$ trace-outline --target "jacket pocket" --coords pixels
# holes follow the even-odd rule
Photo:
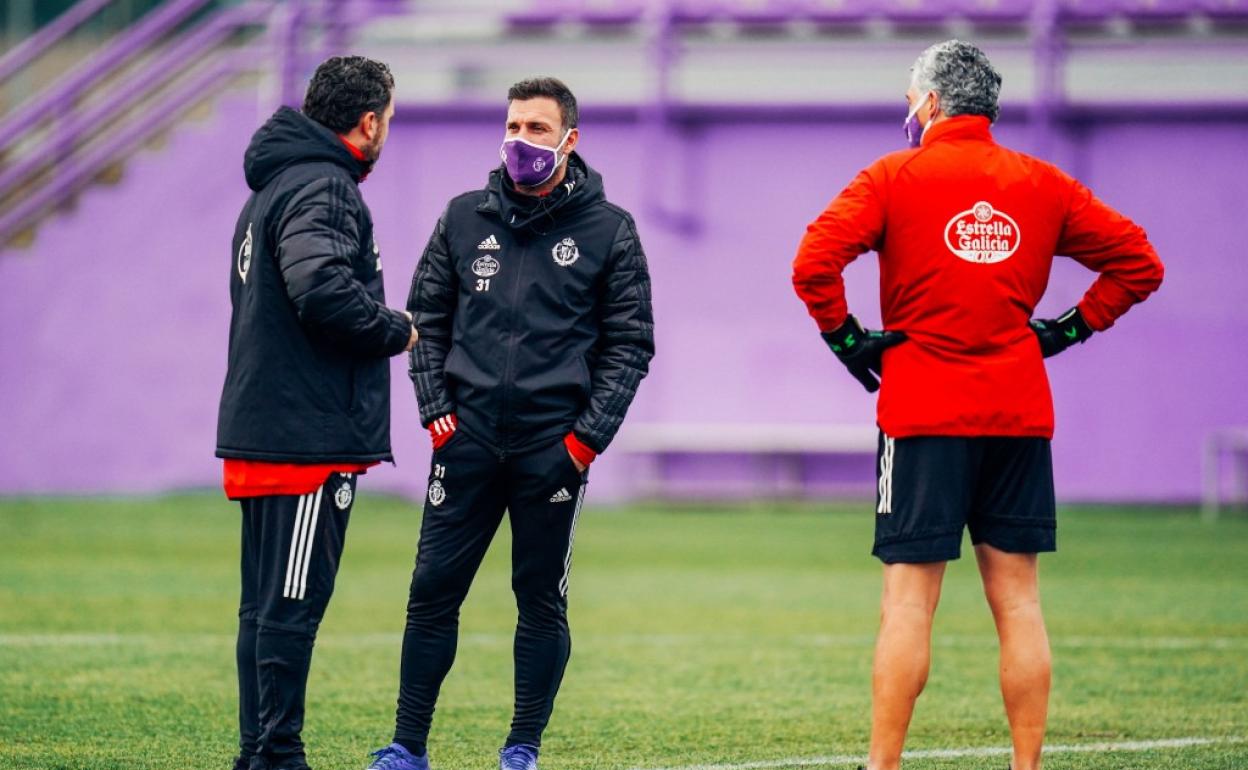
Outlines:
[[[455,447],[463,441],[468,440],[464,435],[464,431],[460,428],[456,428],[451,435],[442,446],[434,449],[433,454],[438,457],[443,457],[447,452]]]
[[[577,468],[576,464],[571,454],[568,450],[562,438],[555,443],[557,457],[555,458],[554,473],[558,479],[577,484],[583,483],[585,473]]]

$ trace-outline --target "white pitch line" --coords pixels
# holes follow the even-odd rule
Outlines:
[[[1248,736],[1230,737],[1195,737],[1102,743],[1045,746],[1044,755],[1059,754],[1130,752],[1242,743],[1248,741]],[[828,767],[865,764],[865,758],[859,755],[831,755],[833,756],[768,760],[726,764],[705,764],[644,769],[649,770],[763,770],[769,768]],[[909,760],[926,759],[942,759],[1008,756],[1013,752],[1009,747],[982,747],[976,748],[918,750],[903,752],[903,759]]]

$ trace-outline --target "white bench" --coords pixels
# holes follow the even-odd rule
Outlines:
[[[689,423],[626,423],[612,447],[615,451],[642,458],[644,470],[636,480],[639,491],[646,497],[664,497],[662,466],[665,456],[684,455],[740,454],[768,458],[778,470],[778,479],[773,494],[784,497],[798,497],[804,491],[803,472],[806,458],[817,455],[874,455],[877,449],[878,429],[870,425],[805,424]],[[875,479],[864,479],[863,489],[869,489]]]
[[[1216,520],[1224,503],[1222,492],[1222,460],[1227,457],[1231,468],[1232,490],[1232,501],[1240,503],[1248,502],[1248,426],[1237,426],[1215,430],[1206,435],[1203,449],[1202,466],[1203,485],[1202,498],[1202,515],[1207,520]]]

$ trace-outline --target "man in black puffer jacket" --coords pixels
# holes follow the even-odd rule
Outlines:
[[[301,113],[282,107],[254,136],[244,159],[246,179],[253,192],[238,218],[231,255],[231,317],[227,373],[219,409],[217,456],[224,458],[226,496],[242,501],[242,588],[237,653],[240,699],[240,751],[234,770],[301,770],[307,767],[301,738],[305,689],[314,638],[333,589],[358,474],[390,458],[388,357],[411,349],[417,338],[409,313],[385,307],[380,262],[369,212],[357,187],[381,152],[393,108],[393,79],[386,65],[360,57],[330,58],[316,70]]]
[[[654,353],[649,273],[631,215],[606,200],[601,177],[572,152],[578,141],[576,100],[566,86],[551,77],[518,82],[510,91],[503,161],[484,189],[458,196],[447,207],[415,271],[408,307],[422,336],[410,359],[422,421],[431,431],[435,447],[407,616],[395,742],[378,752],[373,768],[423,770],[429,766],[425,746],[438,690],[455,657],[458,610],[506,509],[509,513],[513,538],[513,584],[519,612],[515,643],[515,713],[499,764],[506,770],[535,768],[538,749],[570,652],[566,599],[575,527],[583,499],[587,465],[612,442]]]

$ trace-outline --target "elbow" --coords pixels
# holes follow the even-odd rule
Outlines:
[[[319,303],[312,300],[308,294],[304,294],[292,299],[292,303],[295,310],[296,316],[301,324],[306,327],[314,327],[319,325],[323,314],[322,309]]]
[[[793,261],[793,268],[791,276],[791,282],[794,289],[802,297],[812,284],[814,273],[809,262],[800,255]]]
[[[1158,256],[1154,252],[1153,257],[1152,269],[1150,273],[1148,285],[1148,293],[1152,293],[1158,290],[1163,282],[1165,270],[1164,265]]]
[[[813,257],[814,251],[809,241],[809,233],[802,238],[791,264],[792,272],[792,281],[795,287],[801,285],[810,275],[815,261]]]
[[[813,272],[815,261],[811,255],[811,251],[807,249],[805,239],[802,243],[791,264],[792,271],[791,280],[795,288],[799,288],[807,284]]]

